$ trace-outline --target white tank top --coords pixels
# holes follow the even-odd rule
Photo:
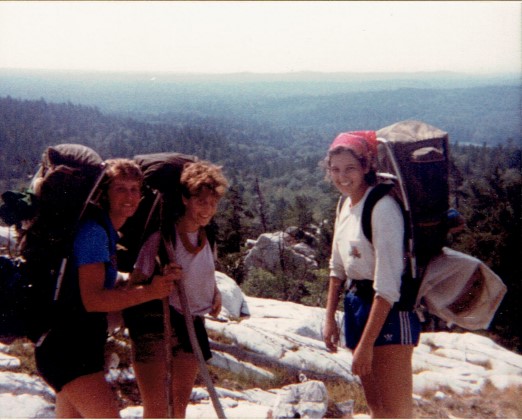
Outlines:
[[[176,242],[175,253],[176,263],[182,267],[184,283],[191,314],[201,316],[210,312],[212,305],[216,285],[215,272],[214,256],[208,240],[202,250],[196,254],[192,254],[187,251],[183,245],[179,236],[176,231]],[[156,232],[150,236],[141,249],[134,267],[147,277],[152,276],[155,268],[155,260],[158,253],[160,241],[160,233]],[[169,298],[169,302],[177,311],[182,313],[182,310],[177,290],[175,287],[173,294]],[[198,236],[198,232],[188,233],[188,239],[193,245],[197,245]]]

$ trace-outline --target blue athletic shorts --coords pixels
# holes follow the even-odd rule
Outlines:
[[[393,306],[374,345],[379,346],[394,344],[417,346],[420,337],[421,327],[420,321],[416,313],[412,311],[400,311]],[[344,319],[346,346],[351,349],[354,350],[359,342],[368,319],[372,303],[372,300],[364,299],[350,291],[348,291],[345,296],[344,302],[345,314]]]

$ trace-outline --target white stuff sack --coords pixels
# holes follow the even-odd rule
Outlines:
[[[498,275],[478,259],[452,249],[445,247],[442,253],[431,260],[426,269],[418,295],[417,304],[423,304],[429,312],[450,324],[454,324],[469,330],[475,330],[488,328],[506,292],[507,288]]]

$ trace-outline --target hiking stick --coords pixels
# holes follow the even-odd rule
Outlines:
[[[172,398],[172,339],[171,341],[172,333],[172,325],[170,321],[170,311],[169,298],[165,297],[161,300],[163,316],[163,344],[165,352],[165,396],[167,403],[167,418],[171,419],[174,418],[174,410]],[[156,255],[156,262],[160,269],[161,274],[163,274],[163,267],[159,255]],[[161,237],[164,243],[166,243],[165,237],[163,236],[163,232],[161,232]],[[155,205],[160,201],[156,200],[153,205]],[[162,197],[159,193],[157,198]]]
[[[204,381],[218,418],[222,419],[226,418],[223,409],[221,405],[216,391],[200,346],[196,335],[193,321],[183,280],[182,279],[177,282],[177,289],[186,325],[193,351],[198,360],[200,368],[200,372]],[[170,260],[174,263],[175,259],[174,250],[171,243],[164,240],[164,245]]]
[[[171,340],[172,328],[170,318],[170,310],[168,297],[162,299],[163,313],[163,328],[164,338],[166,374],[165,383],[167,407],[167,418],[173,418],[172,384],[172,349]]]
[[[172,329],[170,317],[169,297],[162,298],[163,326],[163,333],[165,357],[165,387],[167,407],[167,418],[173,418],[172,386],[172,345],[171,341]],[[156,256],[156,261],[161,268],[161,262],[159,256]],[[162,274],[163,274],[163,270],[161,269]]]
[[[172,328],[170,316],[170,312],[169,297],[163,297],[162,302],[163,328],[163,334],[165,357],[165,392],[167,407],[167,418],[174,418],[173,408],[172,387],[172,342],[171,338],[172,334]],[[144,232],[150,221],[154,210],[159,205],[160,207],[160,234],[163,241],[166,242],[163,227],[163,195],[158,192],[146,222]],[[160,256],[156,254],[156,262],[163,276],[164,271]]]

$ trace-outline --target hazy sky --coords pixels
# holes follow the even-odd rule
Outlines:
[[[34,68],[80,70],[107,70],[197,72],[204,73],[320,71],[331,72],[408,71],[448,71],[484,73],[521,71],[521,1],[444,1],[371,2],[365,1],[247,2],[179,2],[175,1],[91,2],[0,1],[0,68]]]

